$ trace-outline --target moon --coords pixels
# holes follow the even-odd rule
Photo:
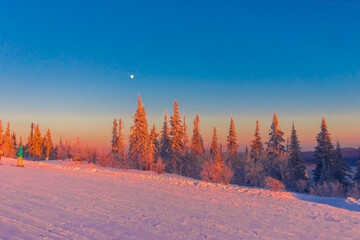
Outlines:
[[[134,77],[134,75],[129,75],[131,76],[129,77],[133,79]]]

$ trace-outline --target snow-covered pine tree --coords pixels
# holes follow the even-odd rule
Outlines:
[[[189,141],[187,132],[186,117],[184,114],[183,125],[183,139],[184,149],[184,153],[187,153],[189,148]]]
[[[354,181],[358,183],[360,186],[360,148],[359,146],[358,153],[359,151],[359,156],[358,158],[356,172],[354,177]]]
[[[118,128],[117,143],[117,149],[120,159],[125,160],[125,153],[124,138],[122,132],[123,125],[122,120],[120,117],[118,124]]]
[[[232,116],[231,119],[229,130],[229,134],[227,138],[227,149],[228,157],[232,159],[238,156],[238,151],[239,146],[237,143],[237,139],[235,127],[234,122]]]
[[[150,137],[150,141],[152,142],[152,148],[154,159],[157,160],[159,158],[160,144],[158,139],[159,135],[156,131],[155,124],[154,124],[149,137]]]
[[[52,153],[53,149],[53,143],[52,141],[50,129],[48,129],[46,135],[44,136],[44,140],[43,145],[45,153],[45,158],[48,160],[50,157]]]
[[[320,126],[321,131],[317,134],[316,138],[317,142],[317,146],[315,148],[315,152],[314,152],[316,167],[313,171],[313,179],[315,184],[333,181],[333,168],[332,168],[335,156],[334,147],[331,141],[330,133],[328,131],[326,122],[324,116],[322,119],[321,128]]]
[[[203,154],[204,152],[203,141],[200,133],[199,122],[200,122],[198,114],[197,114],[194,120],[194,122],[193,137],[192,135],[190,150],[193,155],[198,156]]]
[[[41,136],[40,128],[38,123],[35,128],[34,134],[33,136],[31,145],[29,149],[30,154],[33,158],[37,160],[41,159],[43,152],[43,139]]]
[[[349,179],[350,177],[351,179],[351,170],[347,165],[343,158],[339,142],[337,142],[337,144],[335,152],[335,156],[332,168],[333,168],[332,172],[334,175],[334,179],[345,186],[347,186],[350,184]]]
[[[145,109],[141,102],[141,98],[139,94],[138,99],[138,106],[135,114],[133,117],[134,124],[131,128],[131,133],[129,139],[129,156],[132,161],[135,168],[140,169],[144,168],[146,162],[148,158],[149,147],[149,143],[148,122],[147,124]]]
[[[117,155],[118,153],[118,131],[117,127],[118,129],[117,119],[115,118],[113,122],[112,134],[111,147],[111,151],[113,155]]]
[[[284,141],[283,137],[284,133],[280,130],[279,125],[278,119],[276,113],[274,113],[273,118],[273,123],[272,123],[269,135],[269,141],[265,144],[267,144],[266,157],[266,161],[264,164],[264,168],[266,172],[269,176],[277,179],[281,181],[283,180],[282,178],[281,167],[283,164],[281,161],[285,160],[284,159],[283,157],[285,149],[284,144],[283,146]]]
[[[255,162],[259,161],[261,159],[263,152],[263,143],[262,145],[259,129],[259,122],[257,119],[256,124],[256,128],[254,136],[254,140],[253,138],[252,143],[250,146],[251,147],[250,154],[251,159]]]
[[[6,131],[4,135],[3,146],[3,150],[5,157],[14,157],[16,156],[16,152],[14,144],[14,140],[11,135],[10,127],[10,123],[8,122],[7,128]]]
[[[179,157],[182,153],[184,145],[183,142],[183,134],[182,123],[179,112],[178,104],[176,100],[174,102],[174,115],[170,117],[170,123],[171,127],[170,131],[171,139],[171,144],[172,152],[174,156]]]
[[[179,174],[180,167],[181,163],[181,158],[183,155],[184,148],[183,137],[183,128],[182,123],[179,112],[178,104],[176,100],[174,102],[174,115],[170,117],[170,123],[171,127],[170,132],[171,138],[172,160],[173,160],[172,164],[173,172]]]
[[[298,140],[297,133],[293,123],[292,128],[292,130],[290,139],[290,143],[288,145],[288,151],[287,174],[288,178],[286,181],[286,188],[290,190],[297,191],[301,191],[304,189],[298,189],[298,184],[299,180],[303,180],[307,181],[308,180],[306,176],[306,168],[304,163],[301,157],[301,152],[300,141]]]
[[[167,166],[171,160],[172,151],[171,146],[170,132],[168,127],[167,116],[167,112],[165,111],[164,121],[163,126],[161,133],[160,144],[160,153],[159,151],[160,156],[166,165],[164,169],[168,172],[173,169],[171,169]]]
[[[216,131],[216,127],[214,127],[213,130],[212,143],[211,141],[210,154],[212,156],[216,156],[219,152],[219,148],[218,139]]]

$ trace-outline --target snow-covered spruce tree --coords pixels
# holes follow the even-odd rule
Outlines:
[[[315,184],[321,184],[325,182],[330,182],[334,180],[333,171],[333,164],[335,157],[334,147],[331,141],[330,133],[328,131],[326,122],[323,116],[320,129],[322,130],[317,134],[316,138],[317,142],[317,146],[315,148],[315,154],[314,152],[316,167],[313,171],[313,180]]]
[[[254,135],[254,139],[252,141],[251,146],[250,144],[251,149],[250,153],[250,157],[254,162],[258,162],[261,158],[263,153],[263,145],[261,141],[259,126],[259,122],[257,119],[256,123],[256,127]]]
[[[300,141],[298,140],[297,133],[293,123],[290,141],[288,148],[288,153],[287,172],[288,172],[287,176],[288,176],[285,182],[286,188],[293,191],[303,191],[307,189],[300,189],[300,186],[302,186],[299,181],[307,181],[308,183],[308,179],[306,176],[306,168],[304,163],[301,157],[301,152]]]
[[[359,158],[357,162],[357,166],[356,171],[354,178],[354,181],[358,183],[360,186],[360,146],[358,150],[359,152]]]
[[[118,128],[117,143],[117,150],[121,161],[122,159],[123,163],[124,164],[126,165],[125,157],[125,153],[124,138],[122,132],[123,125],[122,120],[120,117],[118,124]]]
[[[194,125],[193,134],[191,140],[190,149],[190,153],[185,156],[184,155],[183,163],[182,174],[186,176],[197,178],[200,178],[200,175],[203,158],[204,150],[203,141],[200,132],[199,122],[200,122],[198,114],[197,114],[194,120]]]
[[[210,155],[212,156],[216,156],[219,152],[219,148],[218,139],[216,131],[216,127],[213,128],[213,133],[212,140],[210,148]]]
[[[111,147],[111,151],[113,155],[117,155],[118,153],[118,129],[117,131],[118,127],[117,121],[116,117],[113,122],[112,134]]]
[[[160,142],[160,150],[159,154],[163,161],[164,161],[165,166],[165,170],[166,172],[170,172],[173,170],[169,167],[169,163],[171,162],[172,151],[171,146],[170,132],[168,127],[167,116],[167,112],[165,111],[164,121],[163,126],[161,133]]]
[[[184,153],[187,153],[189,148],[189,141],[187,132],[186,117],[184,114],[183,125],[183,139],[184,149]]]
[[[131,128],[131,133],[129,139],[129,156],[131,160],[134,167],[138,169],[143,169],[144,165],[148,165],[144,162],[148,161],[149,144],[148,123],[147,124],[145,109],[141,102],[141,98],[139,94],[138,99],[138,107],[134,116],[133,117],[134,124]]]
[[[158,139],[159,135],[160,134],[156,133],[155,125],[154,124],[152,129],[149,138],[150,136],[150,142],[152,142],[152,149],[155,162],[159,157],[160,145],[160,144]]]
[[[238,156],[238,150],[239,146],[237,143],[237,139],[235,127],[234,122],[232,116],[231,119],[229,130],[229,134],[227,138],[227,150],[228,156],[230,159],[234,158]]]
[[[45,153],[45,158],[48,160],[50,157],[52,153],[53,149],[53,144],[51,136],[51,133],[49,129],[48,128],[47,133],[44,137],[43,146]]]
[[[35,128],[34,134],[32,140],[31,139],[31,144],[29,150],[30,155],[36,160],[40,160],[43,154],[43,138],[42,138],[39,126],[39,124],[37,124]]]
[[[183,128],[182,123],[179,112],[178,104],[176,100],[174,102],[174,115],[170,117],[170,123],[171,127],[170,132],[171,138],[172,158],[173,162],[171,163],[173,170],[174,173],[176,173],[180,174],[181,157],[183,156],[184,145],[183,140]]]
[[[333,168],[332,172],[334,176],[334,180],[339,182],[339,183],[345,185],[343,186],[348,187],[350,184],[351,174],[351,170],[347,165],[343,158],[339,142],[337,142],[337,144],[335,152],[335,156],[332,168]]]
[[[284,141],[283,137],[284,133],[280,130],[279,125],[278,119],[276,113],[274,113],[273,118],[273,123],[272,123],[269,135],[269,140],[266,144],[267,146],[266,155],[266,159],[264,163],[264,168],[268,176],[275,178],[281,181],[283,180],[282,177],[283,179],[282,167],[285,163],[281,162],[285,160],[284,155],[285,148],[283,145]]]
[[[194,124],[193,135],[191,139],[191,144],[190,149],[191,153],[195,155],[196,156],[201,155],[204,153],[204,149],[203,142],[200,132],[199,123],[200,122],[198,114],[197,114],[194,120]]]
[[[7,128],[5,134],[4,133],[3,146],[3,152],[5,157],[14,157],[16,156],[16,152],[14,144],[14,140],[11,135],[10,127],[10,123],[8,122]]]

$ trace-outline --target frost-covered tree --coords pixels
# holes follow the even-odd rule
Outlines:
[[[184,152],[187,153],[189,148],[189,141],[187,132],[186,117],[184,114],[183,125],[183,140],[184,148]]]
[[[343,158],[339,142],[337,142],[337,144],[335,152],[335,156],[332,168],[333,168],[332,172],[334,180],[338,181],[339,183],[344,185],[347,186],[350,184],[349,179],[350,177],[351,179],[351,170],[347,165]]]
[[[17,148],[18,150],[17,145],[17,140],[15,132],[13,131],[12,135],[11,136],[14,148],[15,148],[15,152],[17,152]]]
[[[171,139],[171,143],[172,153],[177,157],[181,155],[183,150],[184,145],[183,142],[183,130],[182,123],[179,112],[178,104],[176,100],[174,102],[174,115],[170,117],[170,123],[171,127],[170,131]]]
[[[315,148],[315,154],[314,152],[316,167],[313,171],[313,179],[315,184],[333,181],[333,163],[335,158],[334,147],[331,141],[330,133],[328,131],[326,122],[324,116],[320,127],[321,131],[317,134],[316,138],[317,142],[317,146]]]
[[[257,119],[256,123],[256,127],[254,135],[254,139],[253,139],[251,144],[250,147],[251,147],[250,154],[251,159],[255,162],[259,161],[261,159],[263,152],[263,145],[261,141],[259,126],[259,122]]]
[[[184,147],[183,128],[182,123],[179,112],[178,104],[176,100],[174,102],[174,115],[170,117],[170,123],[171,127],[170,132],[171,138],[172,160],[173,160],[172,164],[173,172],[180,173],[181,158],[183,155]]]
[[[159,158],[160,144],[158,139],[159,135],[156,131],[155,126],[154,124],[152,129],[149,138],[150,136],[150,140],[152,143],[152,147],[153,155],[155,160]]]
[[[288,148],[287,177],[288,178],[285,183],[286,183],[287,189],[295,191],[300,191],[300,189],[298,189],[298,184],[300,180],[304,180],[306,181],[308,180],[306,176],[306,168],[304,163],[301,157],[301,151],[300,142],[298,139],[297,133],[293,123],[290,141]]]
[[[227,139],[227,149],[228,157],[230,158],[234,158],[238,156],[238,150],[239,146],[237,143],[237,139],[235,127],[234,122],[232,116],[231,119],[229,130],[229,133]]]
[[[35,128],[34,134],[32,140],[31,139],[31,144],[29,150],[30,155],[35,159],[37,159],[37,160],[41,159],[43,152],[43,138],[42,138],[39,126],[39,124],[37,124]]]
[[[163,126],[161,133],[160,144],[160,153],[159,151],[160,156],[163,160],[165,164],[167,164],[171,161],[171,157],[172,153],[171,146],[170,132],[168,127],[167,116],[167,112],[165,111],[164,121]],[[170,169],[166,167],[165,166],[166,171],[169,171]]]
[[[193,137],[192,135],[190,150],[192,154],[196,156],[201,155],[204,153],[204,149],[203,142],[200,132],[199,122],[200,122],[198,114],[197,114],[194,120],[194,122]]]
[[[212,140],[210,148],[210,155],[213,156],[217,156],[215,155],[219,154],[219,148],[218,139],[216,131],[216,127],[213,128],[213,133]]]
[[[69,145],[67,141],[65,143],[63,142],[61,137],[60,136],[60,141],[59,143],[57,155],[58,159],[64,160],[69,158],[70,156],[70,149]]]
[[[141,98],[139,94],[138,99],[138,106],[135,114],[133,117],[134,124],[131,128],[131,133],[129,139],[129,156],[133,163],[135,168],[139,169],[143,168],[144,165],[148,158],[149,146],[149,142],[148,125],[146,117],[145,109],[141,101]]]
[[[276,113],[274,113],[273,118],[273,123],[272,123],[269,135],[269,141],[265,144],[267,144],[266,157],[265,165],[264,166],[265,170],[269,176],[277,179],[283,181],[282,177],[283,173],[282,174],[281,169],[284,164],[282,161],[284,160],[284,154],[285,148],[283,144],[284,142],[283,136],[284,134],[280,129],[278,119]]]
[[[53,149],[53,143],[52,141],[50,129],[48,129],[46,135],[44,137],[43,146],[45,153],[46,160],[48,160],[50,157],[52,153]]]
[[[117,119],[115,118],[113,122],[112,134],[111,147],[111,151],[115,156],[118,152],[118,132],[117,127],[118,129]]]
[[[359,158],[357,162],[357,166],[356,171],[354,178],[354,181],[358,183],[360,186],[360,146],[358,150],[359,152]]]
[[[7,128],[3,138],[3,152],[6,158],[7,157],[15,157],[16,155],[16,151],[15,146],[14,139],[11,135],[10,127],[10,123],[8,122]]]
[[[124,138],[122,132],[123,125],[122,120],[120,117],[118,124],[118,128],[117,141],[117,149],[120,159],[125,160],[125,153]]]

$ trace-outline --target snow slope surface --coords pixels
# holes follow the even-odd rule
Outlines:
[[[14,167],[15,159],[3,159],[0,169],[0,238],[5,239],[177,239],[360,239],[360,203],[353,199],[324,198],[284,192],[278,193],[260,189],[243,187],[232,185],[227,186],[219,185],[168,174],[160,175],[150,172],[113,170],[85,164],[78,164],[70,162],[52,161],[48,163],[25,161],[25,168]]]

